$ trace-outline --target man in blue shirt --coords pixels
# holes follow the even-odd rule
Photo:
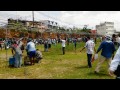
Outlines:
[[[111,41],[112,39],[110,35],[106,35],[106,37],[104,38],[106,38],[101,44],[98,49],[96,53],[97,53],[101,50],[102,50],[100,59],[95,70],[95,73],[98,73],[100,71],[101,63],[102,65],[105,60],[107,60],[109,65],[112,59],[112,55],[113,55],[115,51],[115,47],[113,42]]]

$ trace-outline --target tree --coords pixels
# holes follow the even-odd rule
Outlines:
[[[10,22],[7,26],[8,29],[12,29],[20,31],[27,31],[27,27],[21,22],[17,22],[19,21],[15,22]]]
[[[91,29],[88,29],[84,28],[80,31],[83,32],[90,33]]]

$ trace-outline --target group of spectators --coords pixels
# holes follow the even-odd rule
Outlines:
[[[24,44],[23,42],[23,38],[20,39],[16,39],[12,42],[11,49],[13,57],[15,58],[14,67],[19,68],[20,68],[23,62],[22,59],[23,53],[25,49],[28,59],[29,57],[30,65],[34,65],[35,64],[35,60],[39,60],[42,59],[42,55],[40,51],[37,49],[36,48],[35,44],[32,39],[28,39],[27,44]]]
[[[87,57],[88,67],[91,68],[92,68],[92,58],[94,54],[98,54],[101,50],[101,55],[99,59],[98,63],[95,69],[94,73],[98,74],[100,71],[101,66],[106,60],[108,63],[109,73],[112,77],[114,73],[118,68],[118,67],[120,64],[120,46],[119,48],[120,44],[120,39],[119,35],[115,35],[113,34],[112,36],[108,35],[105,35],[103,39],[102,37],[101,43],[96,51],[95,46],[95,45],[97,41],[96,42],[96,38],[93,40],[94,39],[89,37],[91,36],[85,37],[83,39],[84,43],[85,41],[85,45],[80,51],[80,52],[84,50],[86,47],[87,52],[85,53],[87,53]],[[35,60],[39,61],[40,60],[42,59],[42,53],[38,50],[40,49],[36,49],[36,46],[34,40],[30,39],[27,40],[27,44],[26,45],[23,41],[23,38],[19,39],[15,38],[17,39],[13,40],[11,44],[12,54],[14,56],[15,60],[14,67],[19,68],[21,67],[23,61],[22,60],[23,55],[24,51],[24,49],[27,53],[27,57],[29,58],[30,64],[30,65],[34,65],[35,64]],[[53,39],[47,38],[49,39],[44,40],[43,45],[44,43],[44,49],[45,53],[49,49],[51,48],[51,44],[57,45],[55,44],[58,43],[56,39],[51,40]],[[63,56],[65,53],[66,41],[69,46],[69,44],[70,40],[65,38],[63,39],[58,39],[59,43],[61,42]],[[75,49],[76,51],[77,42],[77,38],[73,38],[72,43],[73,41]],[[120,73],[118,76],[117,74],[117,78],[120,77]],[[0,44],[0,48],[2,45],[3,44]],[[117,51],[115,55],[115,53],[116,49]]]
[[[120,46],[119,48],[120,44],[120,39],[119,35],[117,35],[113,34],[112,36],[108,35],[105,35],[104,38],[103,37],[101,43],[96,51],[95,47],[95,43],[88,35],[87,40],[87,41],[85,45],[80,51],[80,52],[84,49],[86,48],[87,52],[87,56],[88,66],[90,68],[92,68],[92,58],[94,54],[98,54],[101,50],[101,55],[99,59],[98,63],[95,69],[94,73],[97,74],[99,73],[101,69],[100,69],[102,64],[106,61],[108,62],[108,70],[110,75],[112,76],[116,75],[118,77],[115,77],[120,79]],[[116,49],[117,51],[115,55],[115,53]]]

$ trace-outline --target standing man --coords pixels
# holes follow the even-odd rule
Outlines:
[[[31,64],[32,65],[36,64],[35,63],[35,56],[36,52],[35,43],[31,40],[33,39],[29,39],[26,47],[27,53],[28,53]]]
[[[102,50],[100,59],[99,60],[99,61],[95,70],[95,73],[98,73],[100,70],[100,68],[104,61],[108,61],[108,63],[109,65],[112,59],[112,55],[114,54],[115,48],[114,43],[111,41],[112,39],[110,35],[107,35],[105,38],[105,39],[101,44],[98,49],[96,53],[97,53],[101,50]]]
[[[66,40],[64,39],[60,41],[62,42],[62,48],[63,56],[65,53],[65,48],[66,44],[65,46]]]
[[[44,51],[47,52],[48,50],[48,41],[46,39],[44,42]]]
[[[51,46],[52,42],[50,37],[48,40],[48,49],[51,49]]]
[[[120,79],[120,68],[118,68],[120,65],[120,47],[119,47],[116,53],[114,58],[111,62],[109,70],[109,74],[112,76],[114,76],[114,73],[116,75],[116,79]],[[117,71],[117,69],[118,69],[118,70]]]
[[[24,47],[23,38],[21,38],[18,42],[19,46],[22,51],[23,54],[24,51]]]
[[[14,67],[19,68],[21,67],[22,63],[22,51],[16,41],[13,41],[13,43],[11,47],[12,51],[12,55],[16,58],[15,59]]]
[[[0,47],[2,51],[2,41],[0,41]]]
[[[81,51],[80,49],[80,52],[86,48],[87,50],[87,54],[88,66],[90,69],[92,66],[91,62],[92,58],[92,54],[94,53],[94,50],[96,53],[95,44],[92,40],[91,41],[89,36],[88,35],[87,40],[87,41],[85,45]]]
[[[70,38],[68,36],[67,40],[67,44],[68,46],[70,42]]]
[[[73,41],[74,45],[76,51],[77,39],[77,38],[73,38],[75,39]]]
[[[95,35],[94,39],[96,45],[97,43],[97,37]]]

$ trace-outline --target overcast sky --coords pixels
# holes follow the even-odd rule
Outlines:
[[[108,21],[109,22],[114,22],[115,25],[114,25],[116,29],[120,31],[120,11],[34,11],[35,16],[35,20],[37,20],[37,21],[46,19],[47,20],[51,20],[55,21],[59,23],[59,25],[64,25],[70,27],[76,26],[77,27],[81,27],[81,29],[84,25],[88,25],[89,28],[91,28],[95,29],[95,25],[99,25],[102,22]],[[32,11],[0,11],[0,22],[4,22],[7,21],[8,18],[12,18],[16,19],[16,18],[18,19],[19,18],[27,20],[32,20]]]

